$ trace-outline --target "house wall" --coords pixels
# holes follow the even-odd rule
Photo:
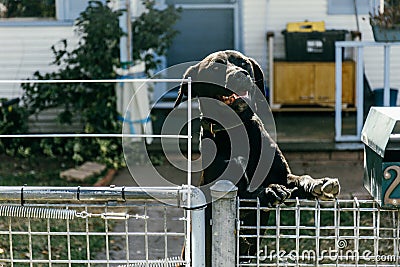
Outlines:
[[[43,74],[56,70],[57,66],[51,64],[54,59],[51,47],[63,39],[68,39],[68,46],[71,50],[76,47],[78,39],[74,33],[72,25],[67,26],[16,26],[0,27],[0,80],[21,80],[32,79],[34,72],[38,71]],[[29,126],[30,132],[65,132],[65,127],[57,123],[57,115],[59,112],[55,109],[51,109],[29,118]],[[5,98],[10,99],[23,96],[20,84],[0,84],[0,98]],[[81,124],[75,120],[68,130],[71,131],[83,129]]]
[[[68,39],[70,48],[76,47],[77,39],[74,34],[72,26],[9,26],[7,27],[0,27],[0,80],[16,80],[32,78],[35,71],[39,71],[42,73],[52,72],[58,67],[50,64],[54,60],[51,46],[63,39]],[[0,98],[11,98],[20,97],[22,93],[21,88],[19,84],[0,84]]]
[[[267,0],[242,0],[241,8],[242,10],[241,14],[242,16],[242,36],[243,52],[248,56],[255,58],[261,65],[265,70],[267,65],[267,45],[266,41],[267,23],[266,15],[268,11],[267,8]]]
[[[328,15],[328,0],[305,0],[301,1],[287,0],[243,0],[243,49],[245,53],[256,58],[262,65],[268,79],[267,48],[267,44],[265,34],[269,31],[273,31],[275,35],[274,44],[274,58],[282,58],[285,56],[284,43],[284,38],[280,31],[285,30],[287,22],[314,21],[325,21],[326,29],[345,29],[349,31],[357,31],[356,19],[354,15]],[[383,48],[368,48],[364,50],[365,71],[370,82],[372,88],[383,87]],[[391,87],[400,88],[400,46],[391,48]],[[368,21],[369,15],[358,15],[359,26],[363,41],[373,41],[372,31]],[[352,53],[352,51],[346,51],[346,54]]]

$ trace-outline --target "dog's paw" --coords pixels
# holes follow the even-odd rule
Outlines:
[[[276,184],[271,184],[264,190],[264,194],[263,195],[260,199],[262,205],[266,205],[268,207],[272,207],[282,203],[291,196],[291,192],[292,193],[294,189],[289,189],[282,185]]]
[[[317,198],[320,200],[332,200],[336,198],[340,192],[340,185],[338,179],[334,178],[323,178],[319,179],[315,179],[311,189],[311,193]]]

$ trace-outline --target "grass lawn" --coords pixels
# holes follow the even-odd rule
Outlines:
[[[75,167],[73,163],[61,159],[45,157],[17,158],[3,155],[0,155],[0,186],[21,186],[25,185],[30,186],[89,186],[95,183],[101,176],[97,177],[92,177],[83,183],[65,181],[59,177],[60,171],[70,168]]]

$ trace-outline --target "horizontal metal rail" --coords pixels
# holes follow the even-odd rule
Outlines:
[[[0,84],[27,84],[36,83],[40,84],[51,83],[114,83],[129,82],[136,83],[157,82],[171,82],[169,83],[178,82],[187,82],[190,80],[188,79],[137,79],[134,78],[130,79],[102,79],[80,80],[76,79],[66,80],[0,80]]]
[[[81,264],[85,266],[100,264],[107,266],[201,266],[204,259],[204,217],[205,197],[199,189],[185,185],[173,187],[54,187],[9,186],[0,187],[0,261],[0,265],[11,266],[15,264],[44,264],[48,266],[55,264]],[[180,255],[181,249],[188,240],[195,242],[192,246],[193,257],[183,259]],[[81,246],[81,250],[77,252],[75,246]],[[186,216],[191,211],[191,217]],[[187,235],[193,235],[190,240]],[[190,231],[193,227],[197,231]]]
[[[174,200],[176,205],[183,208],[186,203],[185,193],[187,195],[189,188],[188,186],[172,187],[167,188],[163,187],[118,187],[114,186],[106,187],[51,187],[29,186],[0,186],[0,201],[19,201],[23,202],[32,201],[39,201],[54,202],[61,201],[65,202],[70,201],[123,201],[121,202],[132,200]],[[202,198],[201,191],[197,188],[192,186],[190,190],[192,197],[198,198]],[[203,199],[193,201],[198,205]]]
[[[0,136],[0,138],[163,138],[184,139],[189,139],[192,137],[185,135],[170,135],[150,134],[4,134]]]

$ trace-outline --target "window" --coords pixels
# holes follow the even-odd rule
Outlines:
[[[57,19],[63,21],[72,21],[76,19],[82,11],[84,11],[88,5],[89,1],[90,0],[56,0],[56,7]],[[106,1],[101,1],[104,2]]]
[[[354,4],[356,1],[357,7],[357,11],[359,15],[362,15],[369,14],[372,9],[372,4],[370,7],[370,2],[375,2],[372,0],[328,0],[328,14],[331,15],[347,15],[355,14],[355,8]]]
[[[24,18],[28,17],[45,18],[55,18],[55,0],[33,0],[35,1],[29,0],[0,0],[0,18]]]
[[[33,24],[38,21],[42,22],[47,20],[54,23],[72,23],[75,19],[79,17],[80,13],[86,9],[90,0],[0,0],[0,21],[3,23],[11,23],[10,25],[21,23],[26,24]],[[106,0],[101,0],[104,4]]]

